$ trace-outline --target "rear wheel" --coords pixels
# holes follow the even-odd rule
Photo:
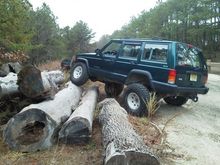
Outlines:
[[[124,87],[124,85],[123,84],[113,83],[105,83],[105,91],[108,97],[117,97],[122,91]]]
[[[181,96],[172,96],[164,98],[164,101],[168,104],[176,106],[180,106],[184,104],[188,101],[188,98]]]
[[[145,86],[141,84],[136,83],[134,84],[128,85],[126,90],[125,92],[124,101],[124,105],[127,112],[135,116],[143,116],[143,115],[148,113],[146,105],[146,103],[149,99],[150,96],[149,91]]]
[[[77,62],[79,63],[74,64],[74,65],[71,69],[70,74],[70,78],[71,82],[79,86],[82,85],[87,82],[88,78],[89,78],[87,69],[85,64],[83,63]]]

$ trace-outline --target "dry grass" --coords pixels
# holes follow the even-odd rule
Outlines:
[[[56,61],[52,61],[48,63],[42,64],[41,63],[38,67],[41,71],[48,70],[48,71],[61,69],[60,63],[62,62],[59,60],[54,60]]]
[[[149,119],[154,115],[159,108],[160,107],[156,96],[156,93],[150,93],[150,97],[148,101],[146,103],[146,107],[148,110],[148,114],[147,115]]]

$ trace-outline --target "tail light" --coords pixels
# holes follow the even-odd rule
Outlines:
[[[173,69],[169,71],[168,82],[168,83],[172,84],[175,84],[176,78],[176,70]]]

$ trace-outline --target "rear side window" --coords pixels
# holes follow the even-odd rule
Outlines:
[[[179,43],[178,45],[177,43],[177,57],[178,65],[184,66],[201,67],[201,61],[200,57],[201,58],[199,54],[201,54],[201,50],[200,52],[197,48],[187,45],[188,44],[183,44]]]
[[[168,45],[166,44],[146,44],[144,49],[144,53],[141,59],[142,60],[149,60],[163,62],[167,62],[168,50]]]

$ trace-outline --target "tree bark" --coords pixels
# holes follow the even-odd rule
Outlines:
[[[58,135],[58,131],[62,123],[66,121],[71,114],[72,111],[71,108],[73,105],[75,107],[78,103],[80,99],[81,95],[81,88],[76,86],[71,83],[67,83],[68,87],[65,88],[59,92],[55,95],[54,100],[47,100],[43,102],[36,104],[32,104],[24,108],[21,112],[17,114],[12,118],[11,118],[7,124],[3,134],[3,138],[10,148],[14,150],[26,152],[31,152],[48,148],[53,145],[56,141]]]
[[[85,94],[82,98],[80,103],[78,107],[75,110],[70,117],[64,124],[61,129],[59,133],[59,138],[61,142],[70,144],[75,143],[81,143],[88,142],[91,136],[92,130],[93,117],[95,109],[96,109],[96,105],[98,97],[98,88],[96,87],[91,87]]]
[[[142,138],[135,132],[132,126],[129,122],[127,116],[127,112],[120,106],[116,100],[112,99],[106,99],[100,103],[99,106],[102,109],[99,115],[99,119],[102,126],[103,143],[105,150],[105,156],[104,165],[112,165],[116,164],[125,165],[156,165],[160,164],[157,158],[150,150],[150,148],[145,145]]]
[[[13,73],[9,73],[6,77],[0,77],[0,99],[4,97],[10,96],[16,94],[20,93],[19,92],[18,90],[17,79],[17,74]]]
[[[57,90],[57,84],[64,82],[64,76],[62,72],[60,71],[42,72],[33,66],[26,66],[19,72],[18,77],[18,81],[17,83],[19,87],[19,91],[27,97],[32,98],[42,98],[53,97]]]

